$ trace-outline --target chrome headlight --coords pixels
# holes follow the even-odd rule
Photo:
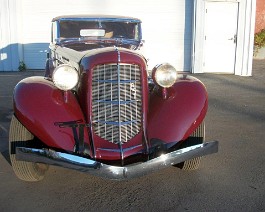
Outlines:
[[[163,64],[158,65],[153,69],[152,73],[153,79],[156,83],[162,87],[166,88],[170,87],[176,82],[177,78],[177,72],[175,68],[171,65],[167,63],[165,63]]]
[[[55,85],[58,88],[65,91],[70,90],[76,86],[78,82],[78,73],[76,69],[68,65],[64,64],[59,66],[54,70],[52,78]]]

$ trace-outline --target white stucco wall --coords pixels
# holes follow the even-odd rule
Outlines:
[[[139,0],[130,1],[118,0],[78,0],[74,2],[69,0],[59,0],[55,1],[51,0],[13,0],[17,5],[17,15],[19,18],[16,25],[19,32],[17,40],[22,46],[20,53],[20,60],[23,60],[29,69],[44,68],[45,57],[48,45],[50,41],[50,22],[53,17],[61,15],[74,14],[108,14],[130,16],[140,18],[143,22],[143,38],[145,41],[145,46],[144,50],[146,57],[150,60],[149,63],[151,68],[158,63],[164,62],[168,62],[174,65],[179,71],[190,71],[191,67],[192,26],[193,16],[193,0],[166,0],[166,2],[147,0],[143,1]]]
[[[143,38],[145,42],[144,54],[149,60],[149,70],[158,63],[164,62],[168,62],[172,64],[180,71],[191,71],[194,73],[202,73],[202,67],[204,52],[203,32],[204,30],[204,6],[206,1],[217,1],[215,0],[167,0],[163,2],[159,1],[147,0],[143,1],[139,0],[130,1],[120,0],[78,0],[74,2],[69,0],[59,0],[55,1],[51,0],[0,0],[0,9],[1,13],[0,26],[1,35],[0,39],[0,71],[13,70],[17,70],[19,61],[24,61],[29,69],[43,69],[45,65],[46,54],[50,40],[50,22],[53,17],[61,15],[74,14],[109,14],[130,16],[140,18],[143,22]],[[235,75],[250,76],[252,73],[252,60],[255,11],[256,0],[217,0],[221,1],[239,2],[238,35],[235,65]]]

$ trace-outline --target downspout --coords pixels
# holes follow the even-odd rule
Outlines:
[[[192,32],[192,41],[191,56],[192,59],[191,64],[191,73],[195,73],[194,67],[195,63],[195,46],[196,30],[196,20],[197,12],[196,14],[197,6],[197,0],[194,0],[193,11]]]
[[[252,69],[253,55],[254,39],[255,19],[256,13],[255,15],[256,9],[256,0],[245,0],[244,5],[245,5],[244,12],[244,32],[243,45],[243,49],[241,61],[242,61],[241,65],[241,69],[235,72],[235,75],[244,76],[252,76]],[[243,5],[243,2],[239,3]],[[243,13],[239,15],[243,16]]]

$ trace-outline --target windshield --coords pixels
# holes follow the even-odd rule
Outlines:
[[[102,21],[100,22],[94,21],[78,20],[61,20],[59,24],[59,40],[70,39],[74,38],[81,39],[115,39],[119,38],[140,41],[139,23],[131,23],[118,21],[116,22],[106,22]]]

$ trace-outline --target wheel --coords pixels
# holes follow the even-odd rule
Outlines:
[[[47,171],[49,166],[45,164],[41,164],[37,163],[21,161],[16,160],[15,154],[15,150],[16,146],[27,146],[32,142],[34,142],[34,136],[19,122],[15,116],[13,116],[11,121],[9,135],[9,151],[11,164],[14,171],[17,177],[22,180],[27,181],[39,181],[43,179],[44,177],[45,172]]]
[[[191,135],[186,141],[184,141],[180,147],[181,148],[183,148],[198,144],[202,144],[204,142],[205,136],[205,123],[203,122]],[[201,162],[201,158],[203,157],[197,157],[183,162],[175,165],[174,166],[179,168],[183,170],[195,170],[199,168]]]

